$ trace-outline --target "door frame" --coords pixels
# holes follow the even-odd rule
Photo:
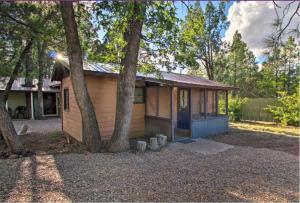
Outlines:
[[[189,117],[188,115],[189,123],[189,128],[184,130],[191,130],[191,121],[192,123],[191,114],[191,88],[179,87],[178,86],[177,101],[177,122],[176,120],[177,124],[177,128],[179,128],[178,125],[179,115],[180,99],[180,90],[187,90],[189,95],[188,96],[189,100],[188,105],[189,108],[188,109],[189,112],[188,113]],[[181,127],[180,129],[182,129]]]

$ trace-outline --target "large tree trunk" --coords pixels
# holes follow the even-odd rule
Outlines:
[[[38,47],[38,106],[37,117],[40,119],[44,118],[43,117],[43,93],[42,91],[44,74],[45,62],[45,55],[46,57],[45,51],[46,47],[46,43],[45,41],[41,43],[39,41],[37,45]]]
[[[28,87],[31,87],[32,85],[32,77],[31,73],[32,75],[33,66],[32,53],[32,49],[30,48],[26,54],[25,59],[25,83],[24,85]]]
[[[31,48],[32,46],[32,40],[29,40],[26,46],[23,50],[18,61],[17,62],[13,70],[9,80],[4,91],[4,92],[1,93],[0,102],[0,129],[3,137],[8,147],[11,152],[19,154],[23,152],[24,148],[19,136],[18,136],[11,119],[5,107],[6,102],[13,83],[18,73],[22,62],[23,62],[26,55]]]
[[[113,135],[109,144],[109,151],[114,152],[119,152],[124,151],[129,149],[129,141],[128,134],[131,121],[132,111],[134,99],[135,82],[136,78],[137,66],[137,61],[140,44],[140,39],[143,23],[143,18],[145,10],[143,4],[136,2],[134,2],[133,14],[132,15],[127,28],[124,34],[124,38],[127,44],[124,49],[125,55],[121,62],[120,76],[118,80],[117,87],[117,97],[116,114],[114,131]]]
[[[67,44],[68,48],[68,54],[70,67],[71,81],[73,86],[75,97],[77,101],[81,114],[82,118],[83,134],[83,140],[86,145],[91,152],[100,152],[101,148],[101,140],[99,128],[96,116],[93,105],[89,96],[84,77],[83,68],[82,52],[79,39],[76,21],[75,20],[74,11],[72,2],[61,2],[60,6],[62,15],[66,37]]]

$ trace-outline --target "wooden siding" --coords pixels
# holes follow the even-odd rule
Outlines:
[[[146,98],[147,102],[146,100],[147,108],[146,106],[147,110],[147,115],[154,116],[156,116],[157,112],[157,87],[147,87],[146,90]]]
[[[163,118],[171,118],[171,94],[171,90],[169,86],[165,86],[167,87],[148,87],[146,88],[147,110],[147,115],[149,116],[153,116]]]
[[[102,139],[110,139],[114,129],[115,116],[116,110],[116,102],[117,84],[117,80],[113,78],[110,78],[88,75],[85,76],[88,90],[90,96],[95,110],[100,131]],[[68,112],[64,111],[63,118],[63,130],[80,141],[82,141],[82,125],[80,113],[73,91],[72,87],[69,77],[63,80],[63,88],[69,87],[70,101],[70,111]],[[131,124],[129,132],[129,137],[135,137],[144,136],[145,126],[145,104],[134,104]],[[139,81],[139,86],[143,85]]]
[[[192,88],[191,92],[192,92],[193,97],[192,98],[191,105],[192,103],[192,115],[196,114],[200,114],[200,90],[198,89]]]
[[[217,112],[216,111],[215,100],[215,91],[213,90],[208,90],[207,93],[207,112],[208,114],[213,113]]]
[[[63,126],[63,131],[67,133],[79,141],[82,141],[82,122],[81,115],[75,96],[70,78],[71,77],[68,77],[63,79],[62,84],[62,91],[67,88],[69,89],[69,110],[64,110],[64,97],[62,94],[61,101],[62,114]]]
[[[169,141],[173,140],[172,139],[172,123],[170,119],[162,118],[158,117],[146,116],[146,128],[145,132],[146,136],[151,137],[149,136],[154,136],[157,134],[163,134],[167,136]]]
[[[159,112],[158,116],[164,118],[171,118],[171,104],[170,91],[170,87],[160,87],[159,90]]]

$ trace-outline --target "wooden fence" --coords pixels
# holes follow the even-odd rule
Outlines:
[[[269,105],[276,106],[274,105],[279,105],[279,104],[276,98],[253,98],[249,99],[248,99],[242,109],[242,120],[259,121],[275,122],[272,114],[265,110],[268,106]]]

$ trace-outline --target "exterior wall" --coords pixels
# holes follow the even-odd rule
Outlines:
[[[68,77],[63,79],[61,86],[62,86],[62,91],[67,88],[69,89],[69,111],[65,111],[64,108],[64,99],[63,94],[61,99],[62,117],[62,121],[63,131],[67,133],[79,141],[82,141],[82,122],[81,115],[73,90],[72,84],[70,78],[71,77]]]
[[[195,115],[200,114],[200,90],[195,88],[192,88],[191,92],[192,94],[192,99],[191,103],[192,107],[192,116],[195,117]]]
[[[222,116],[220,117],[208,117],[207,119],[195,120],[192,121],[192,138],[201,138],[210,136],[218,134],[227,132],[228,130],[228,117],[226,116]]]
[[[147,107],[146,105],[147,111],[147,115],[150,116],[154,116],[162,118],[166,118],[170,119],[171,117],[171,89],[169,86],[161,87],[153,86],[155,87],[147,87],[146,90]]]
[[[216,112],[215,97],[216,93],[215,95],[215,91],[211,90],[208,90],[207,93],[207,113],[209,114],[214,113]]]
[[[146,111],[147,115],[152,116],[157,116],[157,87],[147,87],[146,90],[146,109],[147,107]]]
[[[171,118],[171,107],[170,109],[171,103],[171,97],[170,99],[171,93],[171,88],[169,87],[160,87],[159,90],[159,112],[158,116],[164,118]]]
[[[90,96],[94,107],[102,139],[110,139],[114,129],[115,116],[116,110],[117,84],[117,80],[113,78],[109,78],[96,76],[91,76],[87,75],[89,76],[85,76],[88,90]],[[80,141],[82,141],[82,123],[81,116],[75,97],[69,77],[63,80],[62,91],[65,87],[69,87],[70,112],[63,111],[63,130],[73,136]],[[129,134],[131,138],[135,137],[144,136],[145,126],[145,104],[134,104],[131,124]],[[140,82],[138,85],[142,85]],[[63,103],[63,97],[62,99],[62,105]]]
[[[8,98],[7,103],[8,107],[12,110],[13,114],[14,112],[16,108],[16,107],[21,106],[26,106],[26,99],[25,92],[10,92]]]
[[[167,136],[170,141],[172,140],[172,123],[170,119],[163,118],[157,117],[146,116],[146,131],[145,129],[146,136],[153,136],[159,133],[161,133]]]

